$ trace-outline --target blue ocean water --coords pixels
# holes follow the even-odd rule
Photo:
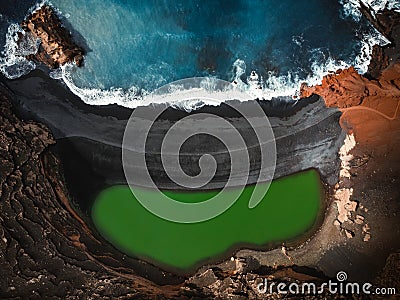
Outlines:
[[[80,96],[84,101],[94,104],[120,103],[132,107],[137,95],[151,91],[163,85],[179,79],[197,76],[209,76],[230,81],[235,80],[246,85],[251,71],[255,71],[258,85],[263,89],[259,97],[268,98],[282,94],[292,94],[302,80],[315,83],[329,70],[354,64],[362,72],[366,70],[372,41],[381,42],[375,31],[363,17],[354,18],[349,15],[342,0],[248,0],[226,1],[204,0],[144,0],[138,1],[116,0],[52,0],[51,5],[57,9],[68,27],[83,38],[87,48],[84,67],[80,68],[69,66],[51,75],[56,78],[63,78],[72,91]],[[4,26],[2,26],[0,40],[6,40]],[[3,23],[7,16],[7,11],[3,8],[2,17]],[[16,16],[8,16],[8,20],[19,21]]]
[[[85,68],[77,70],[73,77],[75,83],[79,86],[107,89],[114,87],[128,88],[132,86],[151,90],[169,82],[187,77],[211,75],[228,80],[233,79],[234,74],[233,65],[237,59],[243,60],[248,68],[256,71],[263,76],[269,70],[284,74],[290,71],[297,72],[304,77],[311,71],[309,67],[314,60],[321,60],[330,56],[339,60],[351,61],[359,54],[360,42],[355,39],[355,32],[360,27],[350,20],[340,19],[340,5],[331,0],[284,1],[268,0],[225,1],[205,0],[189,1],[185,0],[163,1],[156,0],[134,1],[102,1],[98,0],[78,1],[53,0],[53,5],[69,16],[68,20],[81,35],[85,38],[90,49],[85,61]]]

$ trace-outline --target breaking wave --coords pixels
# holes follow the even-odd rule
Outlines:
[[[295,98],[302,82],[306,82],[310,85],[319,84],[324,76],[331,72],[353,65],[361,74],[366,72],[371,59],[372,47],[376,44],[383,46],[389,42],[375,29],[371,25],[367,32],[357,32],[360,42],[357,56],[351,61],[345,61],[334,58],[323,49],[312,49],[313,55],[308,67],[310,71],[305,77],[303,72],[289,71],[285,74],[278,74],[274,71],[268,71],[260,75],[251,66],[247,66],[244,58],[238,57],[232,65],[230,77],[233,85],[236,85],[243,89],[253,98],[268,100],[280,96],[291,96]],[[116,104],[132,108],[143,105],[143,96],[151,92],[144,87],[132,86],[128,88],[88,88],[75,81],[74,76],[78,69],[73,64],[68,64],[50,73],[50,78],[63,80],[70,90],[87,104],[96,105]],[[36,53],[41,42],[27,33],[18,25],[12,22],[9,26],[6,36],[6,42],[0,60],[0,70],[8,79],[14,79],[26,74],[36,68],[36,64],[23,58],[27,55]],[[341,14],[342,18],[350,18],[358,23],[361,19],[358,0],[338,0],[342,5]],[[386,8],[400,11],[400,5],[399,1],[383,0],[379,1],[363,0],[375,13]],[[176,107],[187,110],[196,109],[207,103],[186,101],[182,103],[174,103]],[[304,35],[292,35],[292,43],[301,48],[305,39]],[[45,3],[50,5],[50,1],[42,1],[30,10],[31,13]],[[210,80],[219,76],[210,75]],[[64,17],[69,17],[67,13]]]
[[[40,44],[40,40],[34,38],[31,34],[27,33],[17,24],[12,24],[10,25],[6,34],[6,43],[2,52],[2,57],[0,57],[0,70],[7,78],[11,79],[15,79],[20,77],[28,73],[36,68],[36,64],[34,62],[26,60],[25,56],[36,53]]]
[[[382,11],[385,9],[394,10],[400,13],[400,2],[397,0],[361,0],[364,5],[370,8],[373,15],[374,15],[378,12]],[[351,17],[356,21],[360,21],[362,14],[360,10],[360,0],[342,0],[338,1],[343,5],[343,15],[346,17]]]

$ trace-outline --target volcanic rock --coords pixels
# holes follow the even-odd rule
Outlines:
[[[45,5],[29,16],[22,23],[22,28],[26,31],[32,33],[35,37],[40,39],[41,43],[38,52],[34,55],[30,55],[26,58],[37,60],[45,64],[49,67],[54,69],[69,62],[74,62],[77,66],[81,66],[83,61],[84,50],[74,42],[70,33],[62,24],[60,20],[52,8],[46,5]]]
[[[308,97],[313,94],[317,94],[323,97],[327,106],[331,107],[346,108],[359,105],[365,101],[370,102],[384,102],[386,98],[400,98],[400,64],[396,64],[391,67],[386,69],[378,79],[369,79],[357,73],[353,66],[344,70],[338,70],[336,73],[325,76],[322,81],[322,84],[310,87],[306,84],[302,84],[300,93],[302,97]]]
[[[360,9],[363,14],[373,25],[390,43],[388,45],[381,47],[375,44],[372,50],[372,58],[368,68],[367,75],[377,79],[382,71],[387,68],[390,64],[400,60],[400,14],[393,10],[384,9],[384,10],[374,13],[373,10],[361,1],[360,2]]]

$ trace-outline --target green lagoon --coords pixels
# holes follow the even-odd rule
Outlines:
[[[134,197],[128,186],[112,186],[102,191],[96,199],[92,209],[92,217],[95,225],[100,233],[116,247],[126,254],[137,257],[169,269],[185,272],[196,267],[201,263],[228,257],[233,254],[233,250],[243,247],[258,249],[267,248],[283,242],[290,242],[304,237],[315,225],[323,205],[323,191],[319,175],[316,170],[309,170],[273,181],[268,191],[261,203],[253,209],[248,209],[248,202],[254,186],[246,187],[239,198],[227,211],[215,218],[204,222],[188,224],[171,222],[160,218],[147,211]],[[166,195],[178,201],[189,202],[198,202],[207,200],[218,193],[218,191],[203,191],[195,192],[173,191],[163,191]],[[148,198],[157,200],[159,193],[155,191],[148,191]],[[230,191],[225,191],[226,197],[230,196]]]

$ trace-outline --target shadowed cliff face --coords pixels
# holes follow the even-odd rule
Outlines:
[[[400,36],[400,15],[398,12],[392,11],[386,9],[373,15],[368,7],[360,0],[361,11],[381,34],[387,38],[391,43],[383,47],[376,45],[373,47],[372,54],[372,59],[368,68],[367,76],[370,76],[377,79],[381,74],[382,71],[395,62],[400,60],[400,42],[399,44]]]

